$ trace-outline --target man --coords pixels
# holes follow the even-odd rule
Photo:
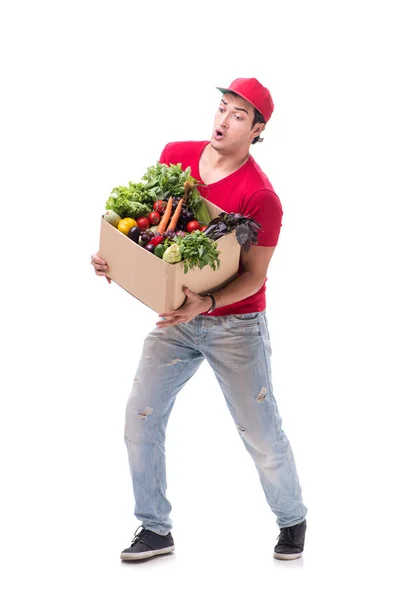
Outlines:
[[[182,168],[191,167],[192,175],[200,182],[202,195],[227,212],[237,212],[253,218],[262,225],[257,244],[241,254],[239,275],[235,280],[213,295],[199,295],[186,288],[187,301],[180,309],[161,315],[156,328],[147,336],[126,411],[125,436],[135,498],[135,515],[142,524],[137,530],[131,546],[121,553],[121,560],[135,560],[175,551],[170,517],[171,505],[166,496],[165,431],[177,394],[197,370],[204,359],[208,361],[215,373],[239,433],[256,466],[267,501],[277,518],[280,534],[274,553],[274,558],[288,560],[300,557],[304,547],[307,509],[304,505],[291,446],[283,430],[271,382],[271,349],[266,316],[265,285],[268,266],[278,241],[283,213],[280,201],[268,179],[249,153],[250,145],[262,140],[260,136],[274,109],[270,92],[255,79],[236,79],[229,88],[218,88],[223,94],[215,119],[211,141],[169,143],[163,151],[159,162],[170,164],[182,163]],[[91,259],[97,275],[106,275],[107,265],[96,253]]]

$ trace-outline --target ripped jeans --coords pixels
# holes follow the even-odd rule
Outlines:
[[[282,428],[271,380],[271,349],[266,316],[264,312],[216,317],[200,315],[190,322],[152,331],[145,340],[143,351],[126,409],[125,437],[135,500],[135,515],[144,527],[164,536],[172,529],[171,505],[166,496],[166,476],[165,437],[167,423],[177,394],[198,369],[204,359],[208,361],[216,376],[239,434],[256,467],[268,504],[277,518],[278,528],[295,525],[303,521],[308,511],[303,502],[292,449]]]

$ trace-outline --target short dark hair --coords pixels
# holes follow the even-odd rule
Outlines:
[[[258,123],[266,123],[266,122],[262,114],[253,106],[254,110],[254,115],[253,122],[251,128],[251,129]],[[264,139],[259,136],[257,136],[257,137],[253,139],[252,144],[254,144],[258,142],[262,142],[263,140]],[[237,97],[241,97],[240,95],[235,92],[231,91],[228,92],[231,94]]]
[[[258,123],[265,123],[265,120],[262,114],[254,107],[255,114],[253,119],[252,128]],[[262,142],[263,140],[264,139],[259,136],[257,136],[257,137],[253,139],[252,144],[254,144],[258,142]]]

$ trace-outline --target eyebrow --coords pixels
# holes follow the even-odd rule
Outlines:
[[[234,109],[238,111],[242,111],[248,114],[249,114],[247,110],[243,108],[235,107],[234,105]],[[226,105],[228,104],[225,100],[221,99],[221,102]]]

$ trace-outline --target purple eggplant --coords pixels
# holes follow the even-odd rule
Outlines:
[[[138,243],[139,243],[140,230],[139,227],[135,226],[131,228],[127,235],[133,242]]]

